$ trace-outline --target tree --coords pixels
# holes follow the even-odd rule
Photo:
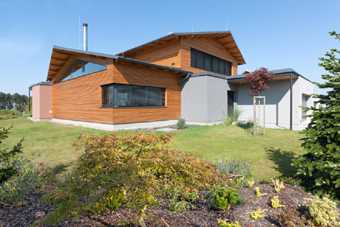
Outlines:
[[[7,149],[1,149],[0,147],[0,184],[7,180],[17,173],[18,166],[18,161],[17,163],[16,156],[20,153],[22,153],[22,145],[23,139],[21,139],[11,150]],[[12,124],[12,126],[8,128],[4,128],[0,127],[0,146],[2,142],[2,141],[9,137],[8,136],[10,130],[13,126]]]
[[[308,126],[303,132],[304,136],[302,146],[307,152],[293,161],[293,166],[297,167],[297,176],[304,179],[303,185],[312,192],[321,196],[327,194],[340,199],[340,58],[336,58],[340,51],[336,49],[332,49],[324,55],[326,56],[318,59],[322,62],[318,65],[322,67],[329,73],[322,75],[325,83],[319,83],[313,82],[320,88],[330,88],[326,95],[312,94],[319,99],[318,103],[325,104],[326,108],[319,108],[315,106],[311,107],[302,107],[304,111],[312,110],[312,114],[305,117],[311,117],[311,121]],[[340,33],[333,32],[328,32],[340,41]]]
[[[247,88],[249,88],[251,93],[253,93],[248,96],[252,97],[256,97],[260,95],[265,89],[270,89],[267,85],[268,82],[272,79],[275,74],[271,72],[270,71],[269,73],[267,68],[261,67],[261,68],[250,73],[246,76],[245,75],[244,80],[251,83],[251,85]],[[254,134],[257,135],[259,134],[259,130],[260,129],[256,130],[257,126],[259,129],[259,121],[256,121],[256,102],[254,102]],[[260,114],[260,100],[258,97],[258,102],[259,112]],[[260,115],[259,113],[259,117],[260,119]]]

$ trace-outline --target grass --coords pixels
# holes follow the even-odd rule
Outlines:
[[[110,133],[110,132],[76,126],[65,125],[49,122],[33,122],[25,118],[20,117],[16,119],[2,120],[0,122],[0,127],[8,127],[13,124],[15,125],[10,132],[7,139],[3,142],[3,146],[7,148],[11,147],[17,143],[21,138],[25,137],[23,144],[23,152],[24,150],[23,158],[27,158],[31,160],[36,160],[39,153],[41,155],[44,161],[46,158],[46,154],[49,154],[47,161],[61,168],[61,170],[65,169],[68,167],[73,167],[78,157],[82,154],[83,150],[77,150],[71,145],[81,133],[92,134],[99,134],[101,135]],[[31,156],[34,151],[35,156]]]
[[[266,129],[266,135],[258,137],[252,135],[250,128],[234,126],[219,126],[206,126],[183,130],[176,132],[174,139],[174,144],[182,150],[191,151],[198,151],[202,154],[204,159],[213,161],[220,156],[228,155],[235,158],[249,161],[253,169],[254,178],[257,180],[267,179],[281,175],[290,176],[295,172],[294,168],[290,165],[291,159],[304,153],[301,147],[301,141],[302,135],[295,131],[276,129]],[[49,154],[48,162],[59,166],[62,170],[68,167],[73,167],[78,157],[82,154],[83,150],[76,151],[71,145],[81,133],[103,135],[111,132],[75,126],[65,125],[49,122],[33,122],[25,118],[19,118],[0,121],[0,127],[8,127],[12,124],[14,124],[8,139],[4,141],[3,146],[8,147],[12,146],[18,142],[22,137],[26,137],[23,143],[24,151],[23,158],[34,159],[39,153],[44,157]],[[35,152],[35,157],[31,157],[33,152]]]
[[[254,180],[258,180],[267,179],[281,175],[290,176],[294,174],[295,170],[291,165],[291,160],[299,155],[304,154],[300,139],[304,136],[295,131],[276,129],[266,129],[266,135],[258,137],[254,136],[249,132],[252,130],[246,127],[230,126],[225,126],[219,125],[217,126],[206,126],[193,129],[183,130],[176,133],[174,141],[177,146],[182,150],[190,151],[194,150],[198,151],[202,154],[204,159],[213,161],[220,156],[228,155],[238,159],[248,160],[253,169]]]

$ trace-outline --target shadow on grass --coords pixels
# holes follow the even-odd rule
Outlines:
[[[247,134],[248,133],[253,135],[254,133],[254,126],[247,124],[244,125],[238,124],[238,128],[239,127],[245,130]]]
[[[267,158],[272,161],[278,166],[274,167],[273,168],[273,169],[279,172],[282,176],[291,177],[296,173],[296,168],[291,165],[292,161],[295,157],[296,153],[289,151],[283,151],[279,148],[280,149],[276,149],[271,147],[270,148],[266,148],[266,150]]]

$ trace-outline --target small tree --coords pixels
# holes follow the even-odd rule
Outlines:
[[[253,93],[248,96],[253,97],[257,97],[266,89],[270,89],[267,85],[268,82],[272,79],[275,74],[271,72],[270,71],[269,73],[267,68],[261,67],[260,69],[256,70],[253,72],[244,77],[244,80],[251,83],[251,85],[247,88],[249,88],[251,93]],[[259,134],[259,130],[256,130],[257,126],[259,129],[259,121],[256,121],[256,102],[254,102],[254,134],[257,135]],[[259,118],[260,116],[260,98],[257,98],[258,101],[259,113]]]
[[[23,139],[21,139],[11,150],[7,149],[1,149],[0,147],[0,184],[7,180],[17,173],[17,169],[18,165],[16,160],[16,156],[20,153],[22,153],[22,143]],[[0,127],[0,143],[1,145],[2,141],[8,138],[9,131],[13,126],[12,124],[12,126],[8,128],[4,128]]]
[[[315,98],[319,98],[318,103],[325,104],[326,108],[310,107],[302,107],[304,111],[312,110],[312,114],[304,117],[311,117],[311,121],[306,129],[302,133],[306,135],[303,139],[302,147],[307,150],[307,153],[299,157],[293,161],[293,165],[297,168],[297,176],[304,179],[303,183],[308,189],[314,193],[321,195],[329,194],[340,199],[340,58],[335,57],[340,51],[336,49],[332,49],[324,55],[327,57],[318,58],[322,61],[318,65],[323,67],[328,73],[321,76],[327,82],[321,83],[313,82],[320,88],[331,88],[327,95],[313,94]],[[340,40],[340,34],[334,31],[329,34]]]

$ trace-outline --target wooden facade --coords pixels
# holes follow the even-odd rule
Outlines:
[[[181,76],[176,72],[168,70],[160,69],[119,60],[109,59],[97,59],[93,57],[73,56],[75,58],[99,63],[107,65],[108,69],[62,82],[52,84],[52,118],[100,123],[117,124],[143,122],[177,119],[181,117],[181,86],[177,84],[180,82]],[[147,86],[161,87],[166,89],[166,107],[112,107],[102,108],[102,89],[100,85],[111,83],[129,84]]]
[[[230,33],[215,33],[191,37],[191,35],[171,35],[159,40],[147,44],[121,54],[122,58],[111,55],[99,54],[62,48],[54,48],[52,55],[47,79],[52,81],[52,118],[90,122],[113,124],[119,124],[179,119],[181,116],[181,86],[179,83],[184,75],[189,72],[196,73],[207,71],[191,67],[190,58],[190,48],[194,48],[227,61],[232,62],[232,75],[237,75],[237,65],[245,62],[239,50]],[[101,85],[115,83],[157,87],[165,88],[165,107],[102,107],[102,90]],[[61,82],[65,71],[71,66],[76,59],[107,65],[107,69],[65,81]],[[131,62],[128,58],[138,60],[144,62]],[[145,64],[148,62],[156,65]],[[172,69],[168,67],[178,68]]]

